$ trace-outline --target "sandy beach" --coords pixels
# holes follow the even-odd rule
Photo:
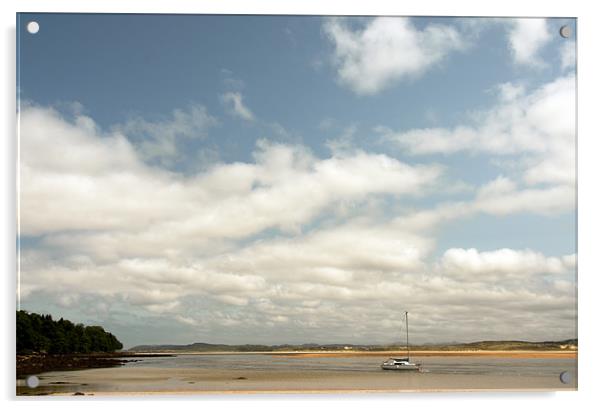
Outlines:
[[[517,377],[419,373],[379,372],[372,374],[338,373],[315,371],[301,373],[284,371],[270,372],[247,370],[226,371],[222,370],[114,368],[106,368],[66,373],[48,373],[42,379],[41,385],[33,392],[22,386],[18,392],[26,394],[71,394],[78,392],[88,395],[106,394],[169,393],[187,392],[192,393],[223,393],[242,392],[246,393],[295,392],[305,392],[314,393],[363,391],[368,392],[430,391],[515,390],[533,391],[567,389],[575,389],[575,383],[564,385],[556,379],[537,377]]]
[[[226,356],[214,354],[196,354],[201,356],[192,357],[188,354],[177,359],[216,360],[236,361],[246,356],[249,362],[273,365],[268,370],[241,365],[233,368],[217,365],[209,367],[159,367],[147,365],[68,371],[47,372],[39,375],[40,387],[30,390],[22,379],[17,381],[17,395],[79,395],[92,396],[122,394],[179,393],[205,394],[210,393],[316,393],[340,392],[487,391],[494,390],[533,391],[575,390],[578,382],[574,377],[568,384],[561,383],[558,376],[560,372],[556,367],[576,371],[575,352],[514,352],[510,353],[475,352],[468,358],[456,355],[450,356],[448,351],[441,351],[438,357],[431,351],[412,354],[419,361],[423,358],[424,372],[381,371],[379,367],[382,356],[399,355],[399,353],[383,352],[369,353],[339,352],[281,354],[230,354]],[[515,363],[518,367],[540,365],[544,372],[513,370]],[[311,362],[329,365],[323,368],[305,365]],[[459,368],[457,372],[454,365],[472,365],[470,370]],[[502,367],[511,367],[513,372],[499,372]],[[442,363],[448,373],[440,371]],[[541,364],[544,355],[547,364]],[[353,357],[358,361],[350,362]]]

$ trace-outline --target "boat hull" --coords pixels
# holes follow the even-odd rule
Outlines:
[[[405,371],[418,371],[420,370],[420,366],[416,365],[405,365],[391,366],[381,365],[381,368],[384,370]]]

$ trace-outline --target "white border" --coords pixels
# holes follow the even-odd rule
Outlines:
[[[5,315],[2,342],[2,398],[10,400],[14,394],[14,349],[15,267],[15,154],[15,30],[16,12],[102,12],[159,13],[271,14],[426,15],[477,16],[565,16],[578,18],[579,146],[579,210],[578,259],[579,263],[579,392],[536,394],[476,393],[397,395],[351,395],[327,396],[321,395],[233,396],[214,396],[178,401],[177,405],[219,407],[272,408],[299,408],[308,406],[357,408],[369,406],[410,405],[414,408],[437,406],[469,408],[505,408],[516,405],[543,405],[547,408],[593,407],[600,399],[597,382],[602,365],[596,348],[602,339],[598,314],[601,298],[600,240],[600,192],[602,184],[600,166],[602,150],[600,144],[600,100],[601,93],[599,77],[602,72],[599,49],[602,38],[600,16],[590,2],[562,1],[530,2],[523,0],[503,0],[495,2],[464,0],[443,1],[421,0],[406,2],[331,0],[223,0],[219,1],[161,0],[53,0],[3,0],[0,5],[3,34],[2,77],[4,94],[1,99],[4,130],[2,141],[2,190],[5,198],[2,202],[2,259],[4,263],[3,307]],[[171,398],[127,400],[110,399],[110,405],[140,407],[162,407]],[[72,399],[66,400],[46,399],[41,404],[52,407],[81,406],[84,401]],[[107,405],[107,400],[86,401],[86,406]],[[25,406],[35,405],[36,401],[24,400]]]
[[[52,12],[114,12],[159,13],[268,14],[316,14],[379,15],[383,14],[406,15],[485,16],[489,15],[506,16],[559,16],[570,17],[577,16],[579,9],[573,2],[549,1],[542,5],[516,0],[509,0],[494,3],[470,0],[440,1],[427,0],[408,2],[397,2],[378,0],[367,1],[337,0],[291,0],[287,1],[277,0],[258,0],[254,1],[234,0],[206,1],[172,0],[168,2],[155,0],[141,1],[126,1],[116,0],[94,1],[66,0],[49,2],[42,0],[21,0],[19,4],[19,11]]]

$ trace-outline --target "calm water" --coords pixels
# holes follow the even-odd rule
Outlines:
[[[125,366],[134,367],[159,368],[192,368],[215,369],[242,370],[246,369],[257,370],[328,371],[383,372],[379,364],[387,358],[383,357],[316,357],[318,358],[266,355],[225,355],[180,355],[172,357],[143,358],[136,362],[131,361]],[[557,377],[562,371],[570,371],[575,373],[576,359],[504,358],[478,357],[417,357],[414,361],[422,363],[424,372],[443,374],[496,375],[533,376]]]
[[[456,390],[488,389],[492,390],[545,389],[555,390],[576,387],[576,358],[546,359],[536,358],[454,357],[417,357],[414,361],[422,363],[423,372],[383,371],[379,366],[386,357],[299,357],[283,355],[254,354],[246,355],[220,354],[216,355],[181,355],[166,357],[131,358],[126,365],[111,368],[45,373],[40,375],[40,386],[32,390],[25,385],[24,380],[17,380],[17,395],[30,395],[56,393],[75,393],[159,391],[197,391],[320,390]],[[562,384],[558,376],[566,370],[574,377],[569,384]]]

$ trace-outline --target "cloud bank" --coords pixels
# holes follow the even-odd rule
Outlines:
[[[492,251],[453,248],[436,257],[433,227],[478,211],[494,214],[531,211],[545,213],[555,198],[542,199],[539,190],[519,187],[511,180],[499,178],[479,188],[471,201],[418,210],[402,206],[390,215],[381,208],[389,199],[408,204],[442,188],[444,167],[434,164],[409,164],[387,155],[350,149],[320,158],[305,146],[259,141],[251,162],[217,163],[205,171],[187,176],[145,163],[143,148],[132,143],[116,128],[105,133],[89,117],[77,116],[71,121],[49,108],[31,105],[20,112],[21,136],[20,235],[39,244],[21,249],[21,295],[25,300],[46,299],[59,305],[90,309],[97,314],[118,314],[124,309],[141,317],[157,317],[147,325],[169,322],[189,328],[184,342],[202,339],[211,342],[395,342],[399,310],[413,310],[416,341],[458,340],[456,326],[463,326],[463,340],[487,337],[526,337],[514,324],[519,316],[533,324],[529,338],[570,338],[572,329],[574,254],[551,256],[528,249],[500,249]],[[481,317],[496,321],[484,332]],[[536,144],[524,148],[538,153]],[[557,198],[566,198],[567,191],[560,191]],[[566,203],[556,212],[571,209]],[[541,98],[518,97],[533,102]],[[563,185],[551,185],[549,193]],[[504,311],[503,318],[491,312]]]

